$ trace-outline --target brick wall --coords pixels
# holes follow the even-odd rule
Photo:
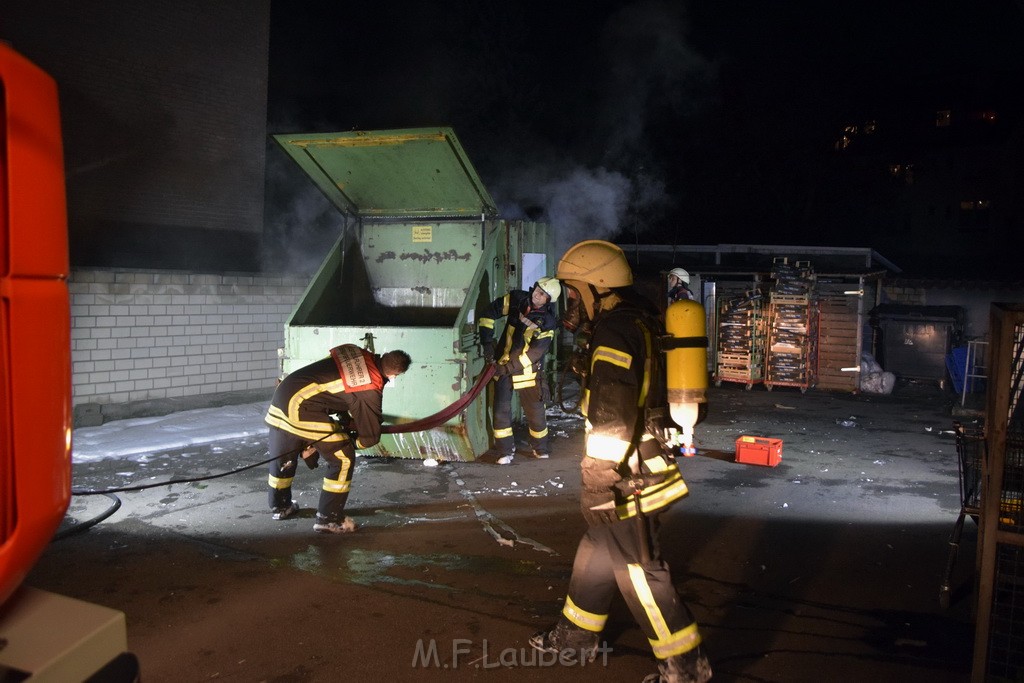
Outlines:
[[[897,281],[884,283],[882,289],[882,300],[887,303],[891,303],[913,305],[927,305],[927,290],[923,287],[901,284]]]
[[[134,0],[83,0],[69,1],[1,0],[0,5],[0,36],[55,78],[59,92],[65,158],[71,264],[81,267],[259,272],[257,246],[263,230],[269,52],[270,0],[177,0],[173,2],[138,2]]]
[[[73,396],[77,425],[92,424],[133,414],[169,412],[187,407],[200,407],[216,397],[225,402],[248,395],[271,396],[279,370],[277,351],[283,344],[285,323],[308,283],[308,278],[258,275],[200,274],[174,271],[102,269],[74,269],[70,281],[71,300]],[[148,410],[131,412],[132,406],[148,406]]]

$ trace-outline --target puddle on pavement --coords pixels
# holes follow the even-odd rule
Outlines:
[[[323,547],[311,545],[305,549],[292,555],[289,564],[298,570],[320,575],[329,575],[353,584],[366,586],[381,584],[422,587],[467,593],[481,576],[534,577],[544,579],[561,580],[565,578],[566,568],[544,565],[532,560],[441,553],[425,554],[400,553],[354,548],[343,550],[339,556],[326,556]],[[467,577],[470,582],[460,588],[452,583],[434,580],[438,572],[445,572],[450,577]],[[424,575],[423,579],[407,576],[415,572]]]

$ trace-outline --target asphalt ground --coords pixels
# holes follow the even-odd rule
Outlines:
[[[320,473],[300,467],[295,484],[300,515],[274,522],[267,508],[265,467],[217,476],[267,458],[265,435],[74,466],[75,489],[153,486],[139,491],[74,497],[66,521],[25,584],[124,611],[130,648],[140,659],[143,681],[270,681],[274,682],[486,680],[491,681],[637,681],[656,669],[647,642],[619,601],[604,635],[610,651],[588,665],[540,659],[527,645],[528,636],[554,622],[562,606],[575,548],[585,527],[577,508],[582,419],[554,408],[550,413],[553,453],[549,460],[516,459],[509,467],[470,461],[427,467],[419,460],[359,458],[348,512],[360,526],[355,534],[332,536],[311,531]],[[697,429],[699,455],[680,464],[691,493],[667,514],[660,541],[681,597],[696,614],[717,681],[965,681],[970,676],[975,526],[968,520],[951,580],[950,605],[940,605],[952,528],[961,507],[951,409],[956,397],[935,385],[901,382],[890,396],[848,394],[727,384],[709,389],[710,415]],[[735,442],[742,434],[782,439],[782,462],[774,468],[734,462]],[[97,524],[116,499],[121,507]],[[166,485],[170,479],[202,479]]]

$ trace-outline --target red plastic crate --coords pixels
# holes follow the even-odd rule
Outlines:
[[[781,462],[783,439],[751,436],[741,436],[736,441],[736,453],[735,458],[736,462],[774,467]]]

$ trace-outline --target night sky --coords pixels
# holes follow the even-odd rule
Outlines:
[[[1022,110],[1024,2],[874,1],[842,4],[813,1],[616,2],[605,0],[578,3],[454,0],[443,3],[272,3],[269,99],[270,132],[321,132],[451,125],[507,219],[542,214],[566,239],[581,236],[653,243],[707,244],[724,243],[817,244],[820,203],[828,200],[815,178],[844,124],[894,110],[934,106],[937,93],[976,103]],[[293,212],[307,188],[278,150],[270,150],[269,214]]]

